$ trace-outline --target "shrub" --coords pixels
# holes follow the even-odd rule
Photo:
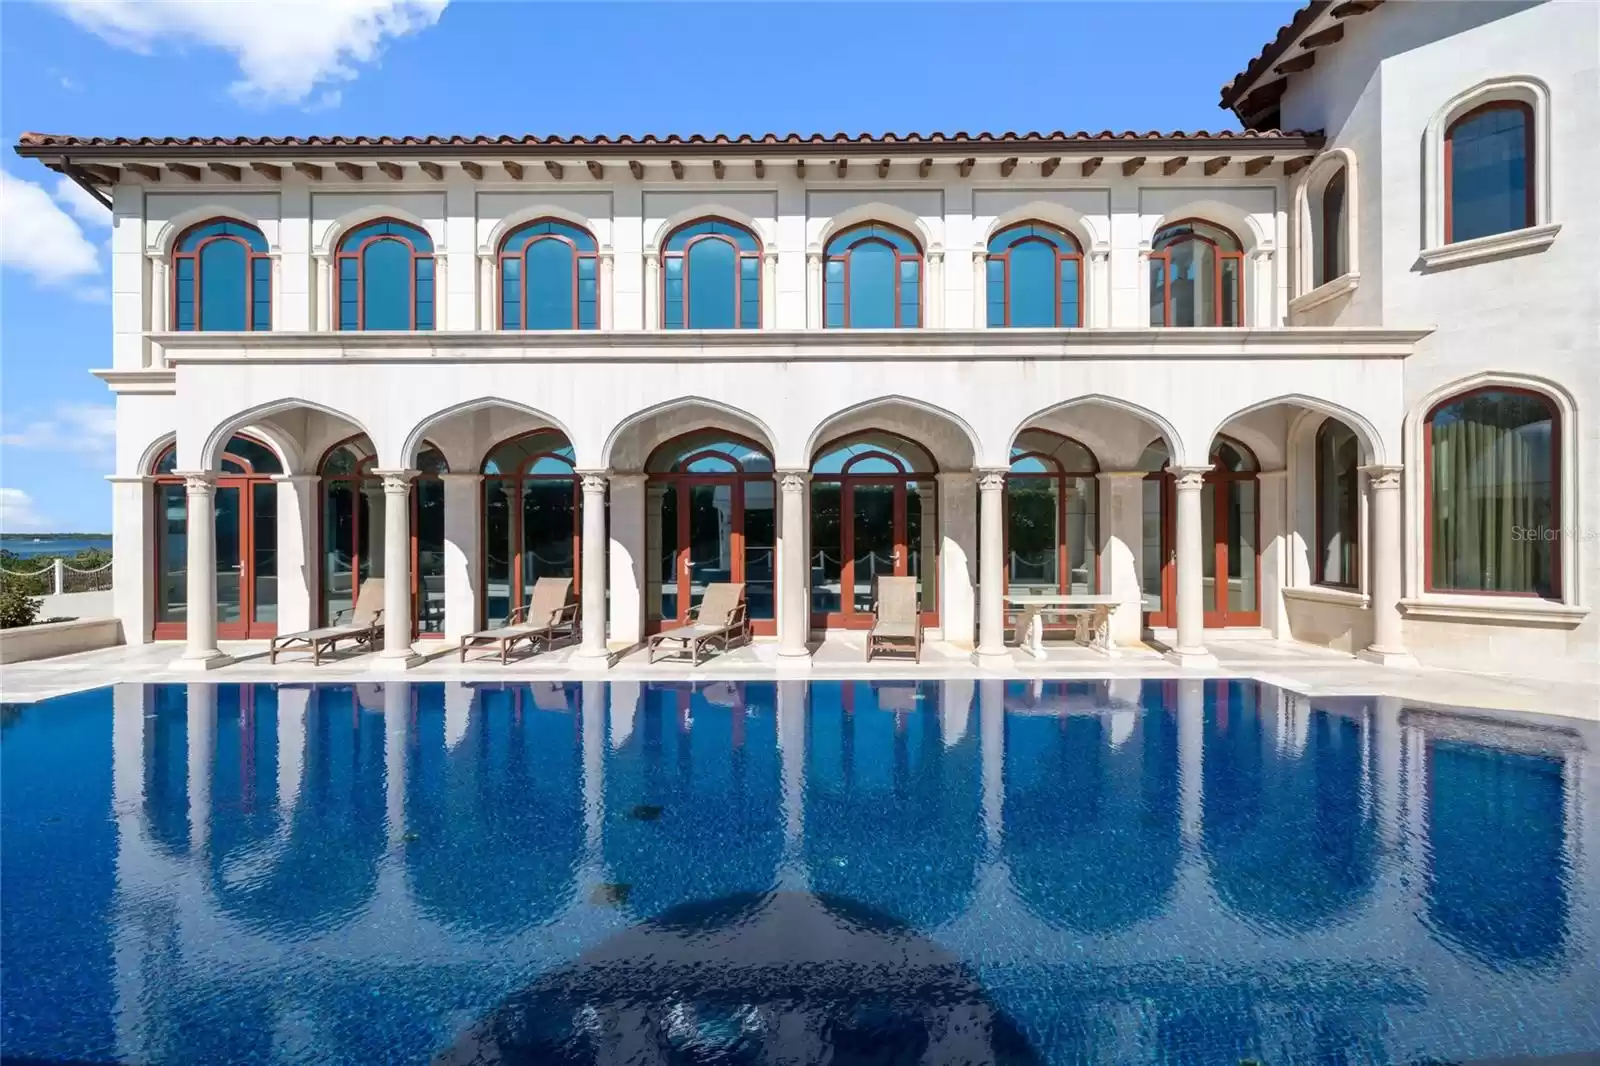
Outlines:
[[[35,622],[42,606],[42,600],[26,595],[16,584],[8,582],[5,586],[0,587],[0,628],[10,628],[30,625]]]

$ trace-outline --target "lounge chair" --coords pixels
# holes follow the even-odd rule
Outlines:
[[[657,649],[664,643],[677,643],[677,655],[689,655],[692,665],[697,665],[701,650],[717,643],[725,653],[735,639],[748,639],[749,633],[745,599],[745,584],[741,583],[711,583],[706,588],[699,606],[692,610],[688,624],[663,631],[651,637],[647,647],[648,662],[654,663]]]
[[[506,665],[510,653],[520,641],[527,641],[531,650],[537,650],[538,641],[543,640],[547,652],[558,634],[571,634],[575,628],[578,606],[572,599],[572,578],[538,578],[527,604],[513,610],[505,626],[472,633],[462,638],[460,649],[460,661],[465,662],[468,650],[486,645],[498,644],[501,664]]]
[[[335,651],[339,642],[348,640],[372,650],[376,647],[383,630],[384,578],[369,578],[361,582],[357,601],[353,608],[345,608],[336,614],[332,624],[320,628],[279,635],[271,640],[268,659],[275,665],[278,653],[298,646],[309,648],[314,665],[320,665],[320,654]]]
[[[877,581],[875,611],[875,619],[867,637],[865,658],[869,662],[875,650],[904,650],[908,641],[915,661],[920,662],[920,649],[922,641],[922,624],[918,606],[917,577],[878,577]]]

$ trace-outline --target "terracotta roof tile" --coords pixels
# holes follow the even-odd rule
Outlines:
[[[1263,73],[1267,72],[1319,16],[1332,6],[1334,0],[1310,0],[1300,8],[1289,22],[1280,27],[1273,39],[1232,79],[1221,87],[1220,107],[1230,109],[1237,105],[1249,89]]]

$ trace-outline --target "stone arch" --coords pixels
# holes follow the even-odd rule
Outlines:
[[[595,237],[598,247],[608,248],[609,244],[601,242],[593,220],[577,212],[550,203],[540,203],[512,211],[497,222],[491,230],[487,242],[479,248],[480,254],[492,256],[498,254],[501,244],[509,234],[524,224],[541,219],[554,219],[582,228]]]
[[[155,465],[169,446],[175,446],[177,436],[175,432],[166,432],[156,437],[141,453],[138,464],[137,472],[144,477],[153,474]]]
[[[433,413],[417,421],[407,433],[397,460],[402,466],[409,467],[428,434],[450,418],[488,409],[504,409],[538,420],[559,431],[572,443],[573,437],[567,426],[554,416],[528,405],[509,399],[486,396],[454,404]]]
[[[714,201],[696,204],[673,213],[662,222],[646,245],[644,251],[648,255],[659,255],[670,234],[684,224],[703,218],[723,218],[741,225],[750,230],[760,241],[763,253],[774,250],[776,242],[775,236],[764,222],[742,211]]]
[[[1447,131],[1456,119],[1483,105],[1500,101],[1517,102],[1526,105],[1532,112],[1534,151],[1534,214],[1528,225],[1535,227],[1548,224],[1552,220],[1551,97],[1549,86],[1541,79],[1528,75],[1511,75],[1484,80],[1458,93],[1442,104],[1431,116],[1423,134],[1423,201],[1425,206],[1423,248],[1430,249],[1444,245],[1446,188],[1444,178],[1444,143]]]
[[[933,404],[900,395],[890,395],[866,400],[835,412],[821,419],[808,434],[803,461],[808,469],[819,448],[837,438],[868,429],[890,430],[915,441],[928,449],[942,470],[966,470],[974,467],[983,453],[980,439],[972,426],[959,416]]]
[[[1316,257],[1321,255],[1323,242],[1328,238],[1318,229],[1322,194],[1329,182],[1342,169],[1345,179],[1345,228],[1347,236],[1347,275],[1359,276],[1359,180],[1357,155],[1349,148],[1340,146],[1327,149],[1317,157],[1294,187],[1292,202],[1293,233],[1295,238],[1294,279],[1296,295],[1303,295],[1314,288]]]
[[[872,201],[845,209],[827,220],[811,248],[812,252],[821,253],[831,238],[846,229],[865,222],[880,221],[898,227],[913,236],[918,242],[924,255],[942,250],[942,246],[935,238],[921,218],[907,209],[882,201]]]
[[[162,225],[154,240],[147,245],[145,253],[165,259],[171,256],[177,237],[197,224],[213,219],[229,219],[253,226],[265,235],[266,231],[262,219],[231,205],[211,202],[179,212]],[[278,246],[275,242],[269,242],[269,248],[275,252]]]
[[[775,459],[777,455],[777,437],[761,419],[746,411],[728,404],[698,396],[685,396],[647,407],[624,418],[609,431],[601,450],[599,466],[606,469],[629,471],[642,470],[649,455],[660,443],[697,428],[717,428],[740,434],[762,444]],[[666,415],[674,415],[670,427],[660,421]],[[692,412],[686,419],[684,412]]]
[[[321,256],[333,256],[346,233],[364,224],[384,218],[391,218],[413,225],[428,235],[434,246],[433,255],[443,255],[444,245],[441,234],[435,232],[427,222],[415,213],[386,202],[364,204],[341,215],[330,224],[319,242],[314,254]]]
[[[1361,414],[1340,404],[1303,394],[1285,394],[1259,401],[1229,413],[1213,426],[1207,438],[1207,445],[1233,421],[1249,414],[1280,404],[1301,407],[1341,421],[1355,432],[1360,443],[1363,463],[1370,464],[1382,464],[1388,461],[1385,443],[1371,421]]]
[[[1093,250],[1108,246],[1110,236],[1099,234],[1088,217],[1062,204],[1039,200],[1008,210],[997,216],[992,224],[988,226],[974,252],[987,255],[989,241],[999,232],[1011,226],[1031,220],[1038,220],[1058,227],[1072,236],[1079,244],[1082,253],[1086,256]]]
[[[1186,219],[1197,219],[1223,226],[1233,232],[1240,240],[1243,252],[1247,254],[1273,247],[1272,237],[1263,230],[1254,215],[1236,206],[1214,199],[1198,198],[1187,202],[1160,216],[1142,237],[1142,245],[1147,248],[1152,244],[1156,234],[1165,226]]]
[[[258,430],[274,414],[299,409],[314,411],[345,421],[371,439],[370,431],[358,420],[344,412],[322,404],[297,398],[287,398],[262,404],[230,416],[214,425],[205,438],[199,454],[200,464],[194,469],[211,470],[217,466],[223,447],[230,436],[242,429]],[[284,455],[279,444],[287,435],[275,427],[270,426],[261,436],[280,450],[280,458],[284,461],[286,470],[297,470],[301,468],[298,443],[294,446],[295,455]],[[180,454],[180,466],[186,457]]]
[[[1128,400],[1103,394],[1088,394],[1057,403],[1033,412],[1020,421],[1008,435],[1005,454],[1008,466],[1011,449],[1020,433],[1037,421],[1055,414],[1063,413],[1075,407],[1099,405],[1123,412],[1143,420],[1155,428],[1166,444],[1170,456],[1174,457],[1175,465],[1189,465],[1188,453],[1181,436],[1169,419],[1143,406]],[[1106,456],[1096,453],[1097,461],[1106,463]],[[1204,465],[1203,456],[1198,464]]]

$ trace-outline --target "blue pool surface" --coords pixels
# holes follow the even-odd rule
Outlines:
[[[1380,698],[1309,699],[1250,681],[979,681],[120,686],[4,709],[0,740],[0,1055],[7,1063],[966,1063],[1442,1063],[1600,1052],[1600,736],[1592,725],[1457,715]]]

